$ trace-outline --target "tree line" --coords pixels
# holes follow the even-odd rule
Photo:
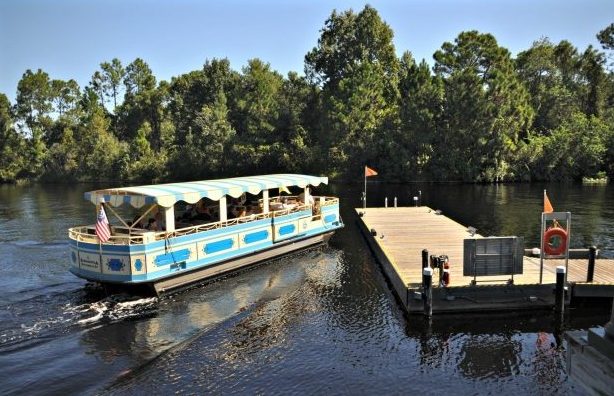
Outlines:
[[[138,58],[125,66],[119,59],[103,62],[83,89],[75,80],[55,80],[42,70],[27,70],[18,83],[15,104],[0,93],[0,181],[33,180],[70,182],[75,181],[99,181],[160,182],[282,172],[325,174],[338,179],[359,179],[365,164],[378,170],[383,179],[392,181],[443,180],[478,182],[548,180],[573,180],[614,175],[614,22],[596,35],[603,49],[588,46],[583,52],[565,40],[555,43],[543,37],[515,57],[490,34],[466,30],[436,51],[432,68],[425,60],[419,62],[406,50],[399,59],[393,44],[393,32],[372,6],[356,11],[333,12],[325,22],[316,46],[306,54],[304,76],[292,71],[284,77],[260,59],[252,59],[239,71],[232,69],[228,59],[207,60],[202,68],[159,82],[146,62]]]

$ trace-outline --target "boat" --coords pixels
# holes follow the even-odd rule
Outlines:
[[[292,174],[273,174],[222,179],[103,189],[84,193],[85,199],[96,206],[97,223],[69,228],[71,272],[78,277],[107,286],[152,291],[158,295],[164,292],[214,277],[317,244],[326,243],[334,231],[344,226],[339,211],[339,201],[337,197],[311,195],[310,187],[328,183],[327,177]],[[109,225],[107,233],[100,236],[95,227],[101,223]],[[300,191],[300,195],[289,195],[291,189]]]

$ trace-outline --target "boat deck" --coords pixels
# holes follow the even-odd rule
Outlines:
[[[359,215],[359,224],[367,241],[391,282],[396,293],[409,311],[423,309],[415,306],[411,293],[416,292],[421,288],[422,278],[422,250],[427,249],[430,255],[448,255],[450,265],[450,283],[445,292],[447,296],[462,291],[472,293],[474,301],[475,293],[482,293],[484,302],[491,298],[496,300],[497,289],[509,299],[511,293],[535,295],[536,299],[529,299],[528,307],[536,307],[535,300],[541,301],[545,305],[550,304],[552,288],[555,283],[556,266],[565,265],[565,260],[544,260],[543,280],[540,285],[540,258],[524,256],[522,274],[513,275],[513,286],[506,285],[511,276],[481,276],[477,278],[479,286],[471,286],[473,276],[463,276],[463,240],[469,238],[482,238],[480,234],[471,235],[468,228],[427,207],[400,207],[398,208],[377,208],[355,209]],[[614,260],[602,259],[596,260],[593,283],[586,283],[588,259],[569,259],[568,264],[568,282],[592,296],[602,295],[607,296],[614,296]],[[488,309],[488,303],[472,304],[444,304],[443,311],[450,309],[468,310],[477,309]],[[438,270],[434,270],[434,290],[437,289]],[[495,309],[501,305],[499,301],[490,308]],[[484,290],[490,290],[491,296]],[[518,307],[524,305],[518,301]]]

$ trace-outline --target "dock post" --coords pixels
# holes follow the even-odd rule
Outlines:
[[[394,207],[397,208],[397,198],[395,195],[394,200]]]
[[[433,270],[429,267],[423,269],[423,295],[424,315],[428,317],[432,317],[432,278]]]
[[[586,282],[593,282],[594,274],[596,251],[597,250],[596,246],[590,246],[589,249],[589,258],[588,265],[587,278]]]
[[[562,314],[564,312],[565,296],[565,282],[566,268],[563,266],[556,266],[556,278],[555,301],[555,312]]]
[[[416,207],[418,207],[418,197],[416,196],[413,197],[414,205]]]
[[[429,262],[428,251],[427,249],[423,249],[422,252],[422,267],[423,269],[429,267]]]
[[[389,198],[385,197],[385,208],[389,207],[388,206],[388,199]]]

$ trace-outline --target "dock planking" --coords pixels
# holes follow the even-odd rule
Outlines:
[[[483,238],[480,234],[472,235],[466,227],[428,207],[400,207],[356,209],[361,229],[370,247],[383,268],[401,302],[409,312],[418,312],[423,309],[418,297],[422,287],[422,250],[427,248],[429,255],[448,255],[450,264],[450,284],[446,288],[438,286],[438,271],[434,271],[433,279],[434,291],[434,312],[542,308],[552,306],[554,297],[552,292],[556,279],[556,266],[565,265],[564,260],[544,260],[543,280],[540,285],[540,259],[532,257],[524,257],[522,274],[513,275],[513,286],[506,283],[512,276],[479,276],[477,285],[471,286],[472,276],[463,276],[463,240],[469,238]],[[601,288],[598,294],[614,295],[614,260],[600,260],[596,262],[594,280]],[[593,284],[586,284],[587,259],[569,259],[568,264],[568,281],[590,288]]]

